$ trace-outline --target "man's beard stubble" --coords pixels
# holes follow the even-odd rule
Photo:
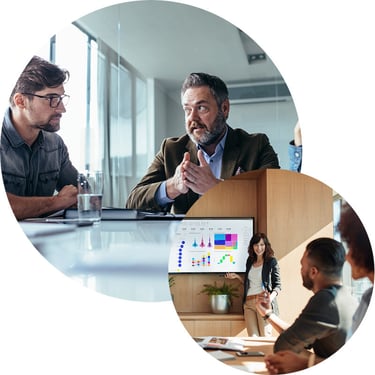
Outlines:
[[[56,132],[60,130],[60,122],[56,123],[58,124],[53,125],[49,122],[45,124],[36,124],[32,125],[33,128],[46,131],[47,132],[52,132],[50,133]],[[51,119],[50,120],[51,122]]]
[[[303,285],[306,289],[311,290],[312,290],[313,286],[313,282],[311,278],[306,275],[302,277],[303,281]]]
[[[193,133],[189,131],[188,134],[191,139],[193,142],[203,146],[208,146],[214,143],[223,135],[226,124],[226,120],[224,115],[222,111],[219,111],[216,118],[215,119],[213,125],[213,130],[209,131],[206,126],[200,123],[196,123],[199,125],[197,126],[203,126],[205,129],[205,134],[199,139],[201,140],[197,140]]]

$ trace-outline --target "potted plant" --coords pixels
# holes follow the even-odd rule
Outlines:
[[[221,314],[228,313],[231,306],[233,302],[233,297],[238,297],[237,290],[238,292],[238,288],[231,284],[228,284],[224,281],[222,285],[218,286],[215,280],[214,284],[204,284],[202,289],[199,294],[207,294],[210,298],[210,302],[211,308],[213,313]]]

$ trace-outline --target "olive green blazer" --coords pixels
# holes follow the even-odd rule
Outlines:
[[[160,208],[155,199],[155,194],[161,183],[174,175],[176,168],[181,162],[186,151],[190,153],[190,160],[194,163],[198,164],[197,151],[197,146],[186,134],[180,137],[177,137],[164,139],[159,150],[144,176],[141,180],[132,190],[127,200],[126,207],[136,209],[147,209],[159,211],[164,209]],[[260,133],[254,134],[250,134],[241,129],[233,129],[228,126],[228,132],[223,153],[221,179],[227,179],[236,174],[258,169],[273,168],[280,168],[278,158],[266,135]],[[199,197],[199,195],[189,190],[187,194],[181,195],[168,207],[168,211],[178,214],[185,214]]]

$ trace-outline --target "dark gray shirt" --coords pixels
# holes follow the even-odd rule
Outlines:
[[[70,161],[67,148],[60,136],[55,133],[40,131],[38,138],[31,147],[26,144],[14,127],[11,120],[11,109],[9,108],[5,114],[3,122],[0,147],[1,167],[3,180],[6,192],[21,196],[50,196],[54,194],[55,190],[59,191],[63,186],[71,184],[76,186],[77,182],[77,171]]]
[[[286,330],[280,334],[275,343],[274,348],[275,352],[282,350],[290,350],[299,352],[306,348],[312,347],[314,351],[319,357],[326,358],[336,352],[346,341],[347,334],[350,329],[352,322],[352,318],[358,304],[355,299],[345,287],[333,285],[319,291],[311,297],[308,303],[294,323]]]

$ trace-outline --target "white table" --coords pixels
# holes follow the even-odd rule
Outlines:
[[[168,282],[168,264],[171,242],[180,220],[165,220],[103,221],[92,226],[82,227],[73,227],[73,230],[64,233],[43,235],[27,236],[40,253],[57,269],[86,287],[109,296],[136,301],[165,301],[171,299]],[[48,223],[38,223],[38,225],[44,226],[53,225]],[[52,224],[61,226],[68,224]]]

